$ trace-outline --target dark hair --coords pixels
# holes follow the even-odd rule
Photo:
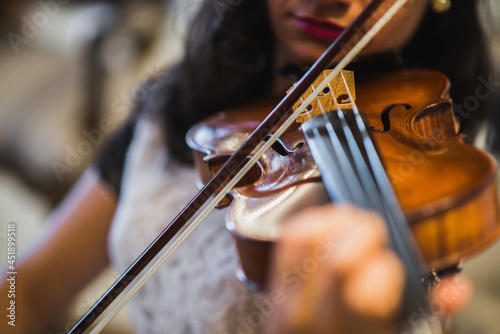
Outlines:
[[[149,97],[155,101],[147,108],[159,117],[164,127],[169,150],[182,161],[187,162],[191,161],[191,154],[185,143],[185,133],[194,123],[222,110],[252,101],[266,93],[271,83],[272,50],[273,40],[268,21],[265,0],[211,1],[204,0],[191,22],[185,45],[185,55],[179,63],[169,70],[158,91]]]
[[[241,104],[263,96],[270,87],[272,59],[273,38],[268,20],[265,0],[239,0],[211,1],[205,0],[192,21],[187,38],[184,58],[170,70],[159,91],[151,96],[147,108],[160,118],[164,126],[169,150],[182,161],[190,162],[191,156],[185,142],[185,134],[190,126],[208,116],[221,110]],[[490,70],[485,44],[476,11],[476,1],[454,1],[452,8],[447,14],[437,14],[429,11],[416,35],[402,53],[406,65],[412,67],[423,67],[436,69],[448,75],[452,82],[451,96],[458,103],[462,103],[466,97],[475,91],[478,75],[486,76]],[[472,134],[474,129],[490,107],[487,103],[481,103],[480,108],[463,120],[462,129]]]

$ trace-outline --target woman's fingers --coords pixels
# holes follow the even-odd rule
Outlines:
[[[401,300],[401,295],[404,285],[404,271],[400,260],[390,251],[382,251],[372,257],[360,265],[346,281],[343,291],[344,300],[347,306],[357,313],[363,316],[385,319],[394,319],[400,306]]]
[[[431,294],[431,304],[432,310],[442,316],[450,314],[454,314],[461,310],[468,303],[473,291],[473,287],[470,281],[465,277],[458,275],[454,275],[454,276],[443,278],[440,282],[434,289]]]
[[[273,288],[285,291],[286,301],[278,310],[274,320],[275,328],[279,328],[278,333],[327,333],[338,332],[363,333],[369,330],[373,333],[387,333],[400,303],[404,276],[401,264],[396,256],[387,247],[387,233],[383,222],[377,215],[363,211],[350,206],[327,206],[306,210],[289,221],[276,249],[274,263]]]

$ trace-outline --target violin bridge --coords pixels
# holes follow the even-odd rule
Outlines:
[[[342,70],[341,73],[334,77],[330,82],[305,109],[298,117],[296,121],[300,123],[303,123],[309,119],[321,114],[321,113],[337,109],[337,107],[341,109],[352,109],[352,104],[349,98],[349,92],[352,96],[354,101],[356,101],[355,85],[354,80],[354,72],[352,71]],[[311,95],[328,75],[332,70],[324,70],[322,77],[320,75],[293,106],[294,111],[299,108],[309,95]],[[293,87],[286,92],[288,93]]]

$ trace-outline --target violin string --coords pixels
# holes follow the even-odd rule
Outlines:
[[[372,193],[375,188],[375,184],[369,176],[374,173],[368,168],[367,164],[363,164],[358,161],[359,157],[363,155],[358,146],[353,144],[355,140],[351,132],[346,130],[347,123],[346,123],[334,93],[334,92],[329,85],[330,91],[328,92],[332,95],[332,99],[334,103],[334,109],[337,109],[338,120],[337,124],[340,124],[344,129],[342,132],[341,129],[335,130],[326,113],[322,105],[321,106],[321,112],[325,121],[325,125],[333,141],[338,142],[344,142],[345,144],[340,147],[343,150],[340,150],[347,159],[340,159],[346,161],[346,167],[342,168],[344,170],[351,170],[355,171],[357,177],[352,187],[358,186],[359,188],[363,188],[363,194]],[[368,209],[372,209],[374,205],[368,205],[368,201],[364,200],[367,204],[361,206]],[[339,138],[343,137],[342,141],[334,138]],[[363,198],[363,196],[359,196],[358,198]],[[348,156],[345,152],[349,152]],[[354,165],[358,168],[353,168]]]
[[[344,83],[352,108],[355,124],[349,124],[346,112],[341,109],[334,98],[337,108],[337,117],[342,125],[341,133],[346,137],[346,147],[352,155],[353,168],[357,170],[362,184],[366,190],[367,200],[373,208],[382,215],[390,226],[393,246],[403,261],[408,275],[407,280],[408,287],[406,291],[410,295],[406,296],[413,305],[408,305],[407,316],[419,310],[428,310],[428,305],[420,278],[423,262],[419,255],[408,224],[400,207],[373,141],[369,135],[366,124],[356,104],[351,91],[342,73],[340,75]],[[442,332],[437,319],[429,319],[434,324],[428,323],[432,333]],[[359,183],[348,183],[355,188]],[[337,136],[339,131],[334,132]]]
[[[343,199],[366,209],[374,210],[384,215],[385,209],[378,193],[379,191],[374,179],[374,172],[372,167],[367,161],[367,157],[366,148],[358,144],[359,138],[355,138],[355,135],[351,129],[344,114],[332,92],[333,99],[337,114],[335,120],[330,120],[326,114],[320,103],[321,112],[327,132],[332,143],[334,155],[340,155],[338,169],[341,176],[349,180],[350,193],[356,193],[356,196],[350,196]],[[332,124],[338,124],[336,129]],[[351,98],[351,104],[354,104],[352,97]],[[393,239],[397,240],[395,235]],[[399,242],[397,246],[401,246]]]
[[[366,163],[368,154],[362,151],[355,138],[353,132],[351,131],[342,111],[336,100],[334,93],[329,83],[330,93],[332,97],[337,113],[338,118],[333,122],[329,120],[326,112],[320,99],[317,99],[317,105],[324,120],[324,125],[330,141],[317,141],[323,151],[333,153],[328,155],[323,155],[321,159],[332,159],[332,163],[325,163],[325,165],[335,167],[338,172],[334,174],[338,183],[344,184],[345,180],[349,180],[348,187],[345,192],[331,194],[337,202],[347,202],[354,203],[363,208],[375,210],[383,215],[385,210],[379,196],[366,197],[366,194],[377,194],[378,190],[374,180],[374,172],[370,164]],[[333,123],[341,124],[341,129],[334,130]],[[321,135],[319,128],[314,130],[317,138]],[[351,95],[351,105],[355,103]],[[333,164],[333,157],[337,158]],[[339,187],[341,190],[345,187]],[[331,144],[329,147],[327,143]]]
[[[335,152],[334,156],[339,154],[338,163],[339,175],[343,175],[341,179],[347,179],[351,181],[349,183],[350,189],[343,193],[344,198],[337,198],[337,200],[348,201],[354,203],[366,209],[371,209],[375,210],[381,214],[384,214],[385,210],[379,196],[372,196],[372,200],[364,194],[376,194],[379,192],[376,184],[374,178],[375,173],[371,165],[367,161],[368,154],[366,152],[366,148],[358,145],[353,133],[350,129],[343,112],[337,102],[334,93],[329,83],[330,94],[337,110],[337,123],[341,125],[342,129],[335,130],[327,115],[320,99],[317,99],[317,104],[324,119],[324,123],[330,138],[332,146],[331,152]],[[356,105],[350,93],[350,99],[352,106]],[[321,144],[325,150],[326,148],[325,144]],[[345,79],[341,73],[342,78],[345,84]],[[396,236],[392,239],[400,240]]]
[[[347,192],[338,194],[337,202],[345,202],[356,203],[360,206],[368,209],[370,206],[365,195],[362,182],[360,182],[358,172],[355,168],[352,168],[353,162],[351,154],[347,154],[350,152],[345,147],[345,138],[341,138],[342,133],[337,133],[329,120],[326,112],[320,100],[316,99],[319,107],[326,127],[326,131],[329,135],[331,147],[330,149],[324,146],[327,152],[332,152],[331,156],[338,157],[337,164],[329,166],[336,166],[339,171],[335,174],[338,180],[343,180],[347,185]],[[329,82],[330,95],[331,94],[333,96],[334,106],[339,108]],[[326,145],[326,141],[319,141],[324,145]]]
[[[347,116],[337,102],[333,91],[329,85],[335,108],[337,112],[327,114],[320,99],[316,99],[323,121],[319,126],[306,127],[310,129],[305,135],[315,139],[309,144],[314,157],[319,157],[318,165],[330,196],[334,202],[349,202],[365,208],[374,210],[382,215],[390,226],[391,242],[395,250],[400,256],[406,267],[409,279],[405,297],[407,307],[406,312],[408,316],[418,311],[427,309],[427,303],[420,279],[420,268],[409,248],[410,244],[407,240],[410,236],[411,232],[405,220],[396,220],[405,218],[399,206],[390,206],[391,200],[385,201],[386,195],[395,198],[394,193],[382,165],[380,158],[368,133],[367,128],[356,105],[352,94],[346,84],[350,102],[353,109],[354,122],[348,121]],[[434,319],[429,319],[430,333],[436,333],[442,332]],[[326,165],[329,171],[324,171]]]
[[[373,192],[367,192],[377,200],[381,200],[383,212],[388,218],[388,223],[391,224],[391,230],[395,233],[394,237],[398,253],[411,262],[407,262],[413,273],[417,275],[423,270],[429,271],[425,266],[422,258],[420,258],[415,242],[412,238],[412,234],[398,201],[391,184],[375,146],[368,132],[366,125],[347,85],[343,76],[342,76],[352,107],[354,118],[356,123],[351,127],[344,127],[349,134],[353,130],[357,132],[360,139],[360,146],[351,139],[351,148],[354,147],[353,152],[360,154],[359,149],[362,148],[365,154],[363,159],[359,158],[360,168],[364,168],[364,163],[367,164],[376,185]],[[362,169],[361,175],[368,176],[368,173],[364,173]],[[337,111],[342,115],[344,113]]]
[[[349,130],[349,126],[340,106],[335,96],[333,90],[331,93],[333,97],[334,104],[337,114],[338,123],[340,127],[335,133],[337,136],[342,135],[345,139],[345,143],[344,150],[349,152],[351,167],[357,167],[352,169],[357,171],[359,182],[352,185],[354,186],[359,183],[363,189],[363,194],[368,194],[373,193],[376,189],[376,187],[371,176],[373,175],[373,171],[370,167],[370,165],[365,163],[366,158],[366,153],[361,152],[361,147],[357,145],[357,141],[354,137],[354,134]],[[374,205],[363,206],[368,209],[375,209]],[[331,122],[326,119],[328,127],[332,128]],[[351,96],[350,104],[354,105],[354,100]],[[342,71],[339,75],[345,80]],[[345,85],[346,89],[349,90],[346,83]],[[331,130],[330,133],[334,133]],[[365,202],[369,202],[366,199]]]
[[[326,166],[331,166],[339,170],[332,173],[321,173],[327,178],[331,178],[331,180],[325,180],[326,183],[330,185],[335,185],[335,190],[330,190],[330,196],[333,201],[339,203],[348,202],[352,203],[355,198],[362,198],[363,194],[358,190],[360,188],[349,186],[348,180],[354,182],[357,180],[354,169],[350,168],[350,166],[341,162],[349,159],[345,151],[341,149],[342,145],[338,137],[331,136],[331,141],[318,141],[317,144],[321,146],[317,148],[322,152],[336,152],[336,154],[320,154]],[[321,127],[315,127],[313,130],[317,139],[323,137],[321,133]],[[317,104],[321,111],[321,115],[325,117],[326,113],[319,98]],[[329,124],[329,122],[325,122],[325,124]]]
[[[308,111],[307,112],[307,107],[305,110],[305,114],[308,118],[309,119],[312,117]],[[300,97],[301,104],[305,103],[304,102],[303,96]]]

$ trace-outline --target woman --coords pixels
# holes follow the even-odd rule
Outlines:
[[[264,98],[280,98],[293,82],[290,78],[315,61],[325,49],[360,12],[369,0],[245,0],[235,2],[205,1],[190,27],[184,58],[175,66],[145,85],[148,97],[139,102],[131,118],[106,147],[97,161],[53,214],[54,228],[18,265],[17,291],[18,321],[15,328],[5,327],[8,332],[42,333],[44,328],[68,303],[73,295],[111,262],[118,272],[123,272],[195,193],[195,171],[190,165],[190,154],[184,142],[185,132],[196,122],[216,112]],[[259,333],[267,327],[271,332],[346,333],[388,333],[394,329],[394,317],[399,305],[404,277],[400,263],[386,245],[384,228],[373,215],[351,208],[318,208],[311,212],[298,216],[285,233],[280,247],[276,253],[276,277],[291,264],[301,262],[318,239],[332,235],[346,241],[338,246],[345,250],[340,258],[333,257],[291,292],[287,283],[274,279],[276,290],[287,292],[283,298],[254,293],[240,283],[235,276],[237,261],[233,243],[224,225],[223,211],[213,212],[138,293],[131,301],[133,319],[137,333]],[[364,52],[378,68],[398,66],[401,53],[408,66],[426,66],[443,70],[458,83],[451,94],[459,100],[465,96],[484,63],[479,62],[477,48],[472,53],[472,45],[481,46],[481,36],[472,1],[456,1],[449,12],[437,14],[430,9],[431,1],[411,0],[408,4]],[[431,57],[425,54],[429,47],[441,46],[442,39],[453,34],[448,28],[459,25],[468,32],[462,35],[460,57],[472,66],[460,66],[447,55],[458,44],[448,38],[452,46],[435,48]],[[463,119],[463,130],[470,130],[482,116],[479,112]],[[445,309],[452,310],[462,304],[463,297],[445,303]],[[317,223],[308,225],[307,234],[297,222],[310,220],[311,214]],[[373,256],[351,251],[357,244],[364,244],[362,250]],[[374,280],[379,284],[375,291],[369,283]],[[1,296],[5,296],[7,287],[2,287]],[[444,287],[461,286],[456,282]]]

